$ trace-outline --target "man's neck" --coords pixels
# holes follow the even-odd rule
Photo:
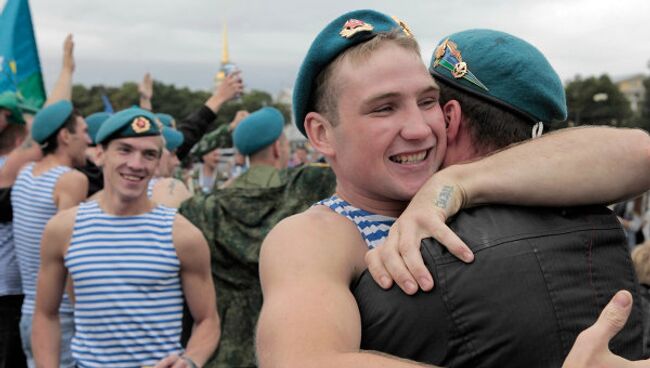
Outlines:
[[[392,217],[399,217],[409,204],[409,201],[401,201],[391,200],[384,198],[374,198],[354,190],[346,189],[348,188],[337,180],[336,194],[342,199],[348,202],[353,206],[375,214]]]
[[[136,216],[150,211],[155,207],[155,203],[148,198],[145,190],[141,196],[134,200],[123,198],[112,190],[109,186],[105,186],[103,193],[96,199],[101,209],[108,214],[118,216]]]
[[[33,171],[34,175],[39,175],[44,172],[54,167],[61,166],[73,167],[73,162],[71,158],[65,153],[60,151],[56,151],[47,155],[37,162],[35,166]]]
[[[210,165],[206,165],[205,162],[202,166],[203,176],[206,177],[211,177],[213,174],[215,170],[215,167]]]

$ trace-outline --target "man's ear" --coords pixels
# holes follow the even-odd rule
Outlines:
[[[64,127],[65,128],[61,128],[57,134],[57,138],[60,146],[62,142],[63,143],[67,145],[71,138],[71,133]]]
[[[458,136],[460,129],[462,117],[462,112],[460,104],[457,100],[450,100],[442,106],[443,113],[446,126],[447,139],[448,143],[454,141]]]
[[[335,153],[333,145],[333,133],[332,131],[333,127],[330,121],[322,114],[315,112],[310,112],[306,115],[304,124],[307,135],[311,145],[318,151],[326,157],[333,157]]]

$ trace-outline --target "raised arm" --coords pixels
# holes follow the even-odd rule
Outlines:
[[[62,67],[59,76],[51,93],[45,104],[46,105],[65,99],[71,101],[72,99],[72,80],[75,67],[74,53],[74,43],[72,34],[68,34],[64,40],[63,49],[63,58]]]
[[[331,223],[307,214],[301,214],[284,220],[272,230],[263,244],[260,256],[260,274],[264,300],[258,324],[256,346],[260,367],[379,367],[412,367],[421,365],[372,352],[363,352],[359,350],[361,334],[359,311],[349,286],[353,274],[357,271],[354,259],[362,259],[364,250],[352,247],[350,241],[360,241],[333,230]]]
[[[471,261],[472,257],[463,242],[445,225],[445,221],[462,208],[488,203],[558,206],[567,206],[591,204],[607,204],[648,191],[650,184],[650,136],[642,130],[602,127],[582,127],[562,130],[503,150],[477,161],[449,167],[437,173],[424,185],[392,228],[386,243],[367,254],[366,261],[373,278],[383,287],[390,287],[393,279],[406,293],[413,294],[419,285],[424,291],[433,288],[433,281],[422,260],[420,249],[420,239],[433,237],[447,246],[450,251],[466,261]]]
[[[142,81],[138,84],[138,90],[140,98],[139,101],[139,106],[143,109],[150,111],[154,110],[153,109],[151,100],[153,96],[153,80],[150,73],[146,72],[144,76]]]

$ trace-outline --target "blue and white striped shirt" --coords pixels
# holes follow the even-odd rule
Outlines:
[[[374,214],[362,209],[353,206],[348,202],[334,195],[329,198],[318,202],[315,204],[326,206],[350,220],[356,225],[369,249],[372,249],[382,244],[385,239],[388,235],[389,229],[396,220],[396,218],[392,217]]]
[[[33,314],[35,303],[37,277],[40,265],[40,252],[42,235],[47,222],[58,212],[53,197],[54,188],[60,176],[73,169],[66,166],[59,166],[52,168],[38,176],[33,176],[33,162],[21,170],[12,189],[11,196],[13,211],[13,230],[15,249],[21,275],[23,292],[25,296],[22,308],[22,314]],[[72,313],[72,307],[66,294],[64,295],[60,309],[60,313]]]
[[[159,205],[149,212],[134,216],[115,216],[104,213],[95,200],[79,205],[70,245],[64,258],[65,264],[73,281],[76,302],[74,314],[76,331],[72,344],[73,355],[79,367],[130,367],[153,366],[161,359],[172,353],[182,354],[180,339],[182,326],[183,296],[180,277],[180,265],[172,239],[172,226],[177,210]]]
[[[22,294],[20,274],[14,248],[14,246],[12,222],[0,223],[0,296],[15,295]],[[6,156],[0,156],[0,168],[2,168],[6,161]]]

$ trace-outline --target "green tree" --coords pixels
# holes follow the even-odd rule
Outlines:
[[[639,106],[640,113],[640,117],[638,126],[650,132],[650,75],[644,79],[643,84],[645,92],[644,97]]]
[[[624,126],[629,125],[632,114],[629,102],[607,75],[605,74],[598,77],[591,77],[584,79],[578,76],[567,84],[566,89],[567,102],[569,113],[569,119],[576,125],[590,124],[591,125],[603,125]]]

